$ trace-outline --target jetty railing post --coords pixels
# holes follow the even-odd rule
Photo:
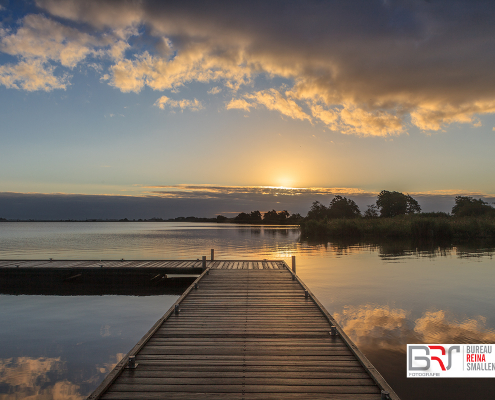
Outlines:
[[[203,271],[206,270],[206,256],[202,256],[202,267]]]
[[[214,249],[211,249],[211,261],[214,261]]]
[[[296,256],[292,256],[292,270],[294,273],[295,275],[296,271]]]

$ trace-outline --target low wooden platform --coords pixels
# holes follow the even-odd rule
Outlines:
[[[283,261],[257,262],[239,261],[235,263],[217,261],[212,263],[144,337],[116,366],[89,399],[336,399],[373,400],[399,398],[345,334],[319,302]],[[135,357],[137,368],[128,368],[130,358]]]
[[[182,294],[187,287],[207,268],[230,269],[276,269],[280,268],[277,263],[269,260],[239,261],[215,261],[207,260],[205,256],[203,260],[0,260],[0,294],[26,295],[102,295],[106,294],[137,295]]]
[[[205,267],[219,269],[278,269],[283,268],[278,262],[267,260],[231,261],[227,260],[217,261],[208,260],[204,265],[202,260],[125,260],[120,260],[0,260],[0,269],[13,269],[17,268],[26,269],[71,269],[75,270],[80,269],[114,269],[123,271],[128,270],[156,270],[167,271],[170,273],[189,273],[193,270],[201,270]]]

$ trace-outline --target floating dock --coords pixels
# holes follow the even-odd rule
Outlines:
[[[203,271],[171,308],[115,367],[88,399],[182,399],[240,399],[311,399],[396,400],[400,399],[367,359],[352,342],[306,286],[283,261],[203,261]]]

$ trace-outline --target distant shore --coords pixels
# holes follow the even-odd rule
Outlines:
[[[298,225],[300,224],[275,222],[269,221],[247,222],[243,221],[239,222],[232,218],[219,219],[215,218],[189,217],[177,217],[179,218],[167,219],[156,218],[148,219],[126,219],[128,218],[120,219],[86,219],[82,220],[74,219],[47,220],[41,219],[10,219],[0,218],[0,223],[5,222],[14,222],[18,223],[35,222],[75,222],[79,223],[96,222],[106,223],[111,222],[163,222],[172,223],[176,222],[201,223],[237,224],[250,225]]]

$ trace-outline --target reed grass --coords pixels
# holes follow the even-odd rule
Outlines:
[[[495,238],[495,216],[471,217],[454,217],[441,213],[433,213],[438,215],[407,215],[390,218],[365,218],[318,220],[306,220],[301,223],[301,232],[303,237],[310,238],[355,238],[378,239],[408,239],[431,240],[472,239]]]

